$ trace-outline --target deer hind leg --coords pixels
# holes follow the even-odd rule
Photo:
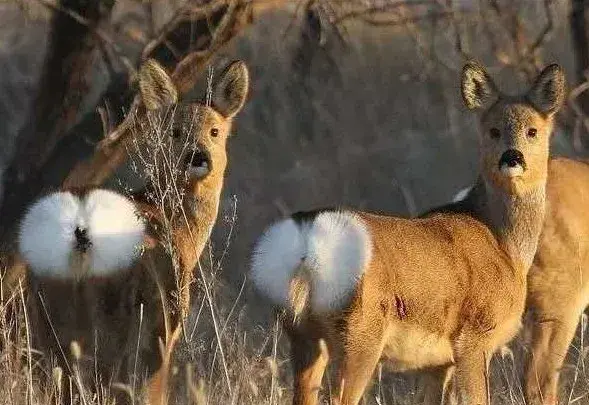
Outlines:
[[[146,383],[145,392],[147,405],[167,405],[169,401],[170,389],[172,373],[172,364],[174,349],[182,333],[181,325],[177,325],[171,333],[167,333],[166,339],[160,341],[160,346],[161,364],[159,368],[149,379]]]
[[[355,347],[346,351],[343,360],[343,368],[340,377],[339,405],[357,405],[360,401],[371,379],[380,358],[382,350],[382,346],[378,347],[367,343],[364,347]]]
[[[490,357],[490,353],[484,350],[478,349],[474,349],[462,354],[457,359],[455,365],[455,386],[456,402],[461,405],[489,405],[488,369]]]
[[[449,366],[441,366],[427,371],[424,375],[423,381],[425,394],[424,397],[424,404],[430,405],[454,405],[456,400],[454,393],[455,389],[454,384],[454,371],[455,367],[453,365]]]
[[[531,405],[555,405],[557,401],[557,392],[559,375],[570,344],[575,334],[577,323],[577,313],[573,313],[574,316],[566,315],[547,322],[534,322],[532,326],[532,349],[526,365],[525,378],[525,394],[527,403]]]
[[[293,405],[314,405],[318,403],[318,396],[321,386],[324,373],[329,360],[329,352],[326,343],[324,339],[312,337],[306,338],[300,335],[296,335],[290,334],[292,363],[294,374],[294,390]]]
[[[339,405],[357,405],[360,401],[373,375],[382,354],[386,340],[385,339],[385,328],[383,323],[369,317],[363,317],[360,322],[352,320],[349,324],[355,327],[348,327],[343,354],[341,361],[341,368],[339,382]]]

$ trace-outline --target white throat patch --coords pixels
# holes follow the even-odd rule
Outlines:
[[[43,197],[29,207],[20,225],[18,240],[19,251],[34,274],[64,279],[76,277],[72,270],[72,257],[77,254],[78,239],[75,231],[84,230],[87,240],[88,276],[108,275],[127,268],[140,256],[145,233],[145,223],[136,212],[135,206],[131,200],[115,192],[101,189],[95,189],[80,197],[68,192],[56,192]]]
[[[524,171],[523,167],[520,165],[510,166],[506,164],[502,164],[500,168],[501,173],[505,176],[511,178],[519,177],[523,175]]]

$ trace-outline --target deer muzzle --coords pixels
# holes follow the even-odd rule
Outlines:
[[[527,166],[525,160],[524,156],[522,152],[516,149],[507,149],[502,155],[498,163],[499,170],[504,176],[512,178],[521,176],[525,171]]]
[[[212,164],[210,154],[209,152],[201,148],[197,148],[192,151],[188,153],[185,161],[188,175],[191,177],[194,177],[198,179],[202,179],[210,173],[212,169]]]

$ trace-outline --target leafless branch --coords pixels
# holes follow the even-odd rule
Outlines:
[[[80,24],[89,27],[93,30],[94,35],[96,35],[104,45],[111,49],[128,71],[131,76],[135,74],[136,72],[134,65],[125,55],[124,51],[115,43],[105,31],[98,27],[94,26],[94,24],[82,15],[70,9],[65,8],[49,0],[35,0],[45,7],[53,11],[62,13],[68,16]]]
[[[454,30],[454,44],[456,52],[464,59],[471,59],[471,55],[464,49],[462,36],[461,29],[459,23],[459,17],[460,15],[456,13],[452,13],[450,20]],[[453,11],[454,7],[453,0],[446,0],[446,8]]]
[[[544,27],[530,46],[526,50],[526,55],[534,55],[537,51],[549,38],[554,28],[554,16],[551,7],[555,0],[544,0],[543,3],[547,21]]]
[[[435,1],[429,0],[417,0],[413,1],[407,1],[397,2],[380,6],[373,6],[354,10],[346,12],[341,15],[332,22],[337,25],[345,21],[353,19],[359,19],[365,21],[370,21],[374,22],[374,20],[378,15],[382,16],[386,16],[386,14],[395,13],[399,8],[412,7],[418,7],[426,5],[435,5]],[[397,23],[399,22],[395,21],[393,22]]]

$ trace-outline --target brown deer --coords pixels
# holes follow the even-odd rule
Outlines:
[[[358,404],[380,358],[386,360],[393,370],[425,369],[434,372],[439,381],[437,391],[430,394],[428,404],[455,399],[464,404],[488,404],[487,367],[494,352],[513,337],[519,329],[525,302],[527,273],[535,253],[545,213],[545,191],[550,138],[554,116],[564,99],[564,74],[558,65],[547,66],[524,96],[508,96],[500,93],[482,66],[468,62],[462,72],[462,95],[467,108],[480,110],[480,176],[470,199],[460,212],[440,212],[424,218],[408,219],[344,209],[298,213],[269,227],[255,244],[252,260],[251,276],[257,288],[286,313],[285,326],[290,337],[295,381],[294,404],[315,405],[325,368],[331,358],[339,360],[339,403],[347,405]]]
[[[138,84],[146,112],[144,121],[138,123],[138,163],[147,166],[148,179],[146,188],[128,198],[114,192],[97,188],[68,189],[48,194],[29,207],[20,225],[19,244],[20,255],[28,269],[29,304],[36,347],[55,356],[62,366],[73,373],[75,382],[94,382],[97,373],[105,383],[109,379],[130,383],[152,376],[146,389],[149,403],[166,403],[170,353],[180,333],[182,321],[189,310],[190,288],[194,270],[216,220],[227,161],[227,142],[234,117],[244,105],[249,84],[247,68],[243,62],[233,62],[221,75],[212,88],[210,102],[181,102],[172,80],[156,62],[148,61],[140,70]],[[167,347],[162,354],[159,341],[165,338]]]
[[[550,160],[548,166],[548,178],[546,190],[546,215],[535,258],[527,277],[528,287],[526,310],[530,316],[525,317],[526,321],[524,325],[531,341],[531,352],[526,361],[524,381],[526,400],[528,404],[556,405],[558,396],[558,382],[561,369],[581,315],[589,303],[589,217],[584,214],[589,198],[587,187],[589,183],[589,165],[585,162],[559,157]],[[455,203],[470,197],[470,188],[466,188],[456,195]]]

